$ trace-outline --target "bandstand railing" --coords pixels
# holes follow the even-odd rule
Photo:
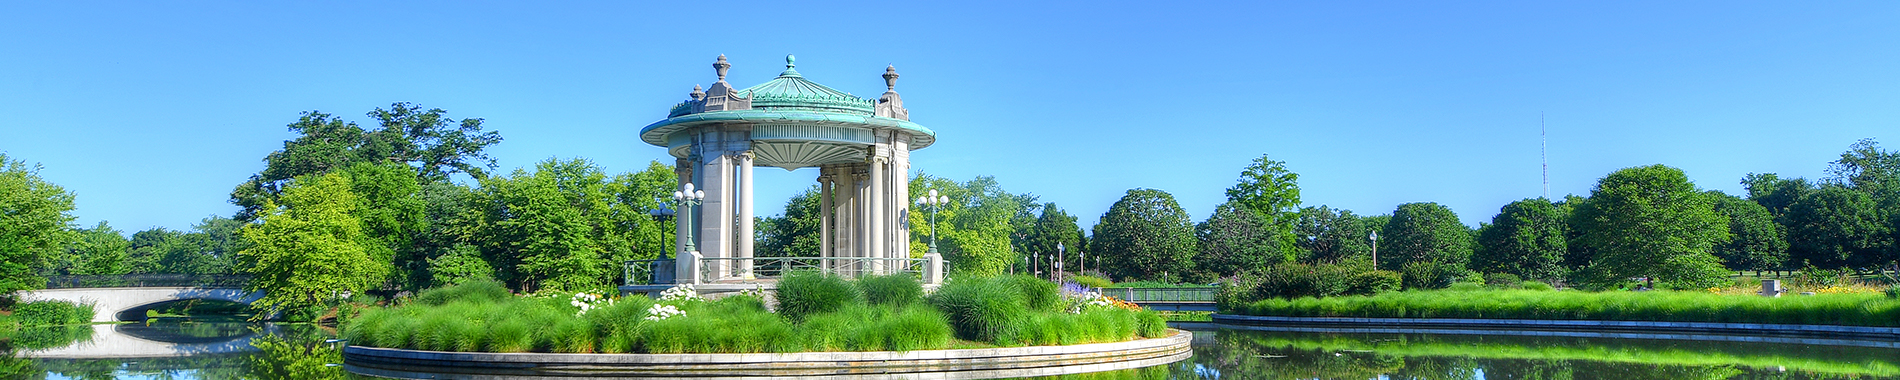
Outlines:
[[[848,277],[854,277],[865,274],[915,273],[922,275],[926,259],[847,257],[755,257],[751,258],[704,258],[700,260],[701,278],[710,281],[730,279],[776,279],[797,271],[818,271]],[[749,262],[751,269],[749,275],[745,268]]]
[[[928,259],[900,258],[833,257],[754,257],[750,258],[701,258],[698,263],[700,278],[705,281],[713,281],[739,279],[777,279],[797,271],[817,271],[851,277],[867,274],[913,273],[923,277]],[[671,284],[681,282],[677,273],[678,263],[673,259],[656,259],[652,260],[631,260],[625,262],[625,285]]]

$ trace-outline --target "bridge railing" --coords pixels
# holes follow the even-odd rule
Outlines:
[[[135,274],[131,275],[78,275],[48,276],[45,289],[95,288],[118,287],[241,287],[247,284],[252,277],[243,275],[204,275],[182,274]]]
[[[1203,287],[1149,288],[1115,287],[1101,288],[1095,288],[1098,293],[1131,302],[1139,303],[1146,302],[1214,302],[1218,287]]]

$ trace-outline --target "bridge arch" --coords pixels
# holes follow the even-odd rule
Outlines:
[[[88,288],[50,289],[20,292],[18,299],[23,302],[50,300],[84,303],[93,305],[95,311],[91,322],[119,322],[121,313],[162,303],[196,299],[234,302],[248,305],[263,297],[263,291],[248,291],[235,287],[117,287],[113,288]]]

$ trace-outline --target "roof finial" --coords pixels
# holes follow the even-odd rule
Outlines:
[[[786,58],[786,65],[787,69],[795,67],[795,56],[788,54]]]
[[[900,76],[895,70],[893,65],[888,65],[886,72],[882,76],[885,80],[887,84],[887,91],[894,92],[894,87],[896,79]]]
[[[722,53],[713,65],[716,71],[719,81],[724,82],[728,70],[731,66],[727,61],[726,57]]]
[[[700,86],[696,84],[693,90],[689,95],[695,101],[704,99],[705,94]]]

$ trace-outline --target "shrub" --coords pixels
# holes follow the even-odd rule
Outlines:
[[[27,326],[46,326],[90,323],[94,314],[93,306],[89,304],[83,304],[61,301],[35,301],[15,305],[13,311],[14,315],[20,325]]]
[[[1402,284],[1404,289],[1437,289],[1444,288],[1469,276],[1466,271],[1453,265],[1427,261],[1418,261],[1404,264],[1401,268]]]
[[[1312,265],[1296,263],[1288,263],[1272,267],[1260,273],[1261,281],[1255,294],[1261,298],[1271,298],[1328,297],[1346,294],[1349,289],[1355,273],[1350,267],[1338,265]]]
[[[1401,276],[1398,272],[1378,270],[1373,270],[1359,273],[1353,276],[1347,291],[1346,295],[1371,295],[1398,290],[1403,282]]]
[[[474,281],[459,285],[455,285],[424,290],[416,296],[416,302],[428,305],[437,306],[456,301],[479,302],[498,302],[512,298],[512,293],[499,282],[489,281]]]
[[[1043,311],[1056,311],[1063,304],[1058,284],[1037,277],[1026,275],[1006,275],[996,279],[1007,282],[1003,286],[1015,288],[1022,293],[1025,304],[1030,310]]]
[[[959,338],[978,341],[990,342],[1000,345],[1012,345],[1018,341],[1021,326],[1030,315],[1030,310],[1024,298],[1025,292],[1012,286],[1025,282],[1006,276],[991,278],[960,278],[944,284],[929,299],[932,305],[943,312]]]
[[[1484,284],[1490,287],[1497,288],[1520,288],[1523,281],[1519,276],[1508,273],[1492,273],[1484,275],[1485,280]]]
[[[1070,281],[1087,287],[1096,288],[1101,288],[1114,287],[1115,285],[1109,280],[1105,278],[1087,275],[1074,275],[1069,277]]]
[[[1453,291],[1480,291],[1485,289],[1485,285],[1471,282],[1457,282],[1450,285],[1447,289]]]
[[[861,290],[868,302],[879,305],[906,305],[921,301],[923,292],[921,284],[916,277],[908,273],[897,273],[889,275],[869,275],[861,276],[857,281],[857,285]]]
[[[856,286],[834,274],[806,271],[792,273],[781,280],[776,291],[780,314],[791,321],[802,322],[807,315],[834,311],[846,305],[864,303],[864,296]]]
[[[1526,290],[1541,291],[1546,291],[1555,290],[1552,286],[1546,283],[1537,281],[1522,281],[1519,287]]]

